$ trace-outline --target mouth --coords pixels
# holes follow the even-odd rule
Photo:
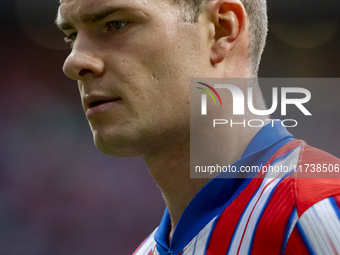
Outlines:
[[[83,103],[87,118],[93,115],[98,114],[107,110],[111,108],[123,99],[116,97],[106,97],[90,95],[86,95],[84,98]]]
[[[119,100],[120,99],[113,99],[109,100],[101,100],[95,101],[91,103],[89,103],[88,108],[93,108],[98,106],[104,104],[112,102]]]

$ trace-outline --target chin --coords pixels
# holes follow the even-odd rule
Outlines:
[[[94,135],[94,142],[99,151],[105,154],[113,156],[125,158],[126,157],[141,157],[140,153],[137,153],[137,149],[136,144],[132,144],[128,139],[124,139],[120,138],[121,139],[111,137],[107,138],[99,137],[101,136]]]

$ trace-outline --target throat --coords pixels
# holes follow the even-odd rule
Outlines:
[[[183,212],[190,202],[201,189],[210,180],[204,179],[198,179],[190,178],[190,142],[177,147],[177,149],[166,152],[160,152],[152,157],[145,159],[146,162],[151,175],[156,182],[160,189],[169,212],[171,220],[172,231],[174,230]],[[169,236],[173,236],[171,232]]]

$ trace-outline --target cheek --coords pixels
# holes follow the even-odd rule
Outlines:
[[[197,77],[200,63],[198,58],[199,54],[199,46],[195,44],[196,34],[190,35],[183,33],[159,33],[155,33],[140,40],[131,41],[115,55],[112,69],[117,71],[116,76],[122,86],[122,91],[126,96],[131,105],[139,104],[140,109],[134,109],[139,110],[147,108],[151,111],[156,111],[158,107],[163,107],[163,110],[167,110],[176,109],[180,111],[183,106],[189,105],[189,95],[190,77]],[[154,34],[158,34],[157,38]]]

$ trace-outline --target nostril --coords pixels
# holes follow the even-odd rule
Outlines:
[[[93,73],[90,69],[83,69],[79,72],[79,76],[85,76],[86,74]]]

